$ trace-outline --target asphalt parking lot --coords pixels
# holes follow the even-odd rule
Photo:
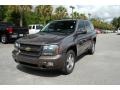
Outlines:
[[[14,61],[11,53],[14,47],[13,48],[13,44],[8,44],[4,45],[0,43],[0,84],[26,84],[41,84],[61,84],[63,85],[70,84],[82,85],[80,84],[90,85],[92,84],[97,85],[116,84],[120,84],[120,35],[112,34],[101,34],[97,36],[97,38],[96,51],[94,55],[83,55],[79,57],[77,62],[76,63],[73,73],[69,75],[64,75],[59,72],[55,71],[44,71],[31,69],[22,67],[16,63]]]

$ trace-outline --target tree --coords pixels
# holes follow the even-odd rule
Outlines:
[[[113,29],[113,25],[106,22],[98,18],[92,18],[91,20],[95,28],[97,28],[105,30],[112,30]]]
[[[8,6],[8,13],[10,14],[11,13],[12,14],[13,13],[18,15],[19,17],[18,16],[19,20],[19,24],[22,28],[23,24],[23,20],[24,12],[28,12],[31,11],[32,7],[31,5],[12,5]]]
[[[120,17],[116,18],[117,17],[113,18],[112,22],[111,22],[114,26],[116,30],[120,27]]]
[[[79,13],[75,11],[75,13],[74,11],[72,17],[73,15],[73,19],[78,19],[79,17]]]
[[[61,6],[60,6],[56,8],[54,14],[54,19],[62,19],[67,17],[68,13],[67,14],[67,9],[65,7]]]
[[[32,11],[30,12],[25,12],[24,17],[24,22],[26,23],[26,27],[27,26],[31,24],[36,24],[40,23],[40,20],[38,19],[38,15]]]
[[[42,23],[45,25],[47,21],[49,21],[51,18],[53,10],[53,7],[50,5],[40,5],[35,8],[35,13],[38,14],[39,18],[39,19],[41,22]]]
[[[85,17],[85,14],[81,13],[80,15],[79,13],[79,19],[84,19],[84,20],[88,19],[86,15]]]
[[[84,20],[88,19],[86,15],[82,13],[79,13],[75,11],[74,13],[73,11],[73,19],[84,19]]]
[[[7,6],[5,5],[0,5],[0,21],[4,21],[4,20],[6,16]]]

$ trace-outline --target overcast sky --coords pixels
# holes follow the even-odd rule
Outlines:
[[[98,17],[104,20],[109,22],[110,21],[115,17],[119,17],[120,15],[120,5],[115,5],[103,6],[97,5],[99,6],[88,6],[74,5],[75,9],[73,10],[76,11],[80,13],[85,13],[87,16],[89,12],[90,14],[91,12],[91,17]],[[69,6],[63,6],[67,8],[69,15],[71,12],[71,8],[70,10]],[[53,5],[54,8],[59,7],[57,5]]]

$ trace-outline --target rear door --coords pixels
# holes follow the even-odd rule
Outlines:
[[[31,28],[29,30],[29,34],[34,34],[39,32],[40,30],[40,25],[31,25]]]
[[[35,32],[35,25],[30,25],[29,28],[29,34],[34,34]]]
[[[86,39],[86,49],[88,49],[89,48],[91,44],[91,40],[93,35],[94,28],[91,22],[87,20],[85,22],[85,29],[87,30]]]

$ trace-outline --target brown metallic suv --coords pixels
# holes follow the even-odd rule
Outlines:
[[[88,52],[91,54],[93,54],[95,50],[96,37],[96,33],[93,26],[91,22],[87,20],[57,20],[49,23],[38,33],[37,34],[29,35],[20,39],[18,39],[15,43],[15,48],[12,53],[12,55],[15,61],[20,64],[23,65],[34,68],[43,69],[55,69],[60,70],[64,72],[64,74],[68,74],[72,72],[75,65],[76,57],[83,53],[87,51]]]

